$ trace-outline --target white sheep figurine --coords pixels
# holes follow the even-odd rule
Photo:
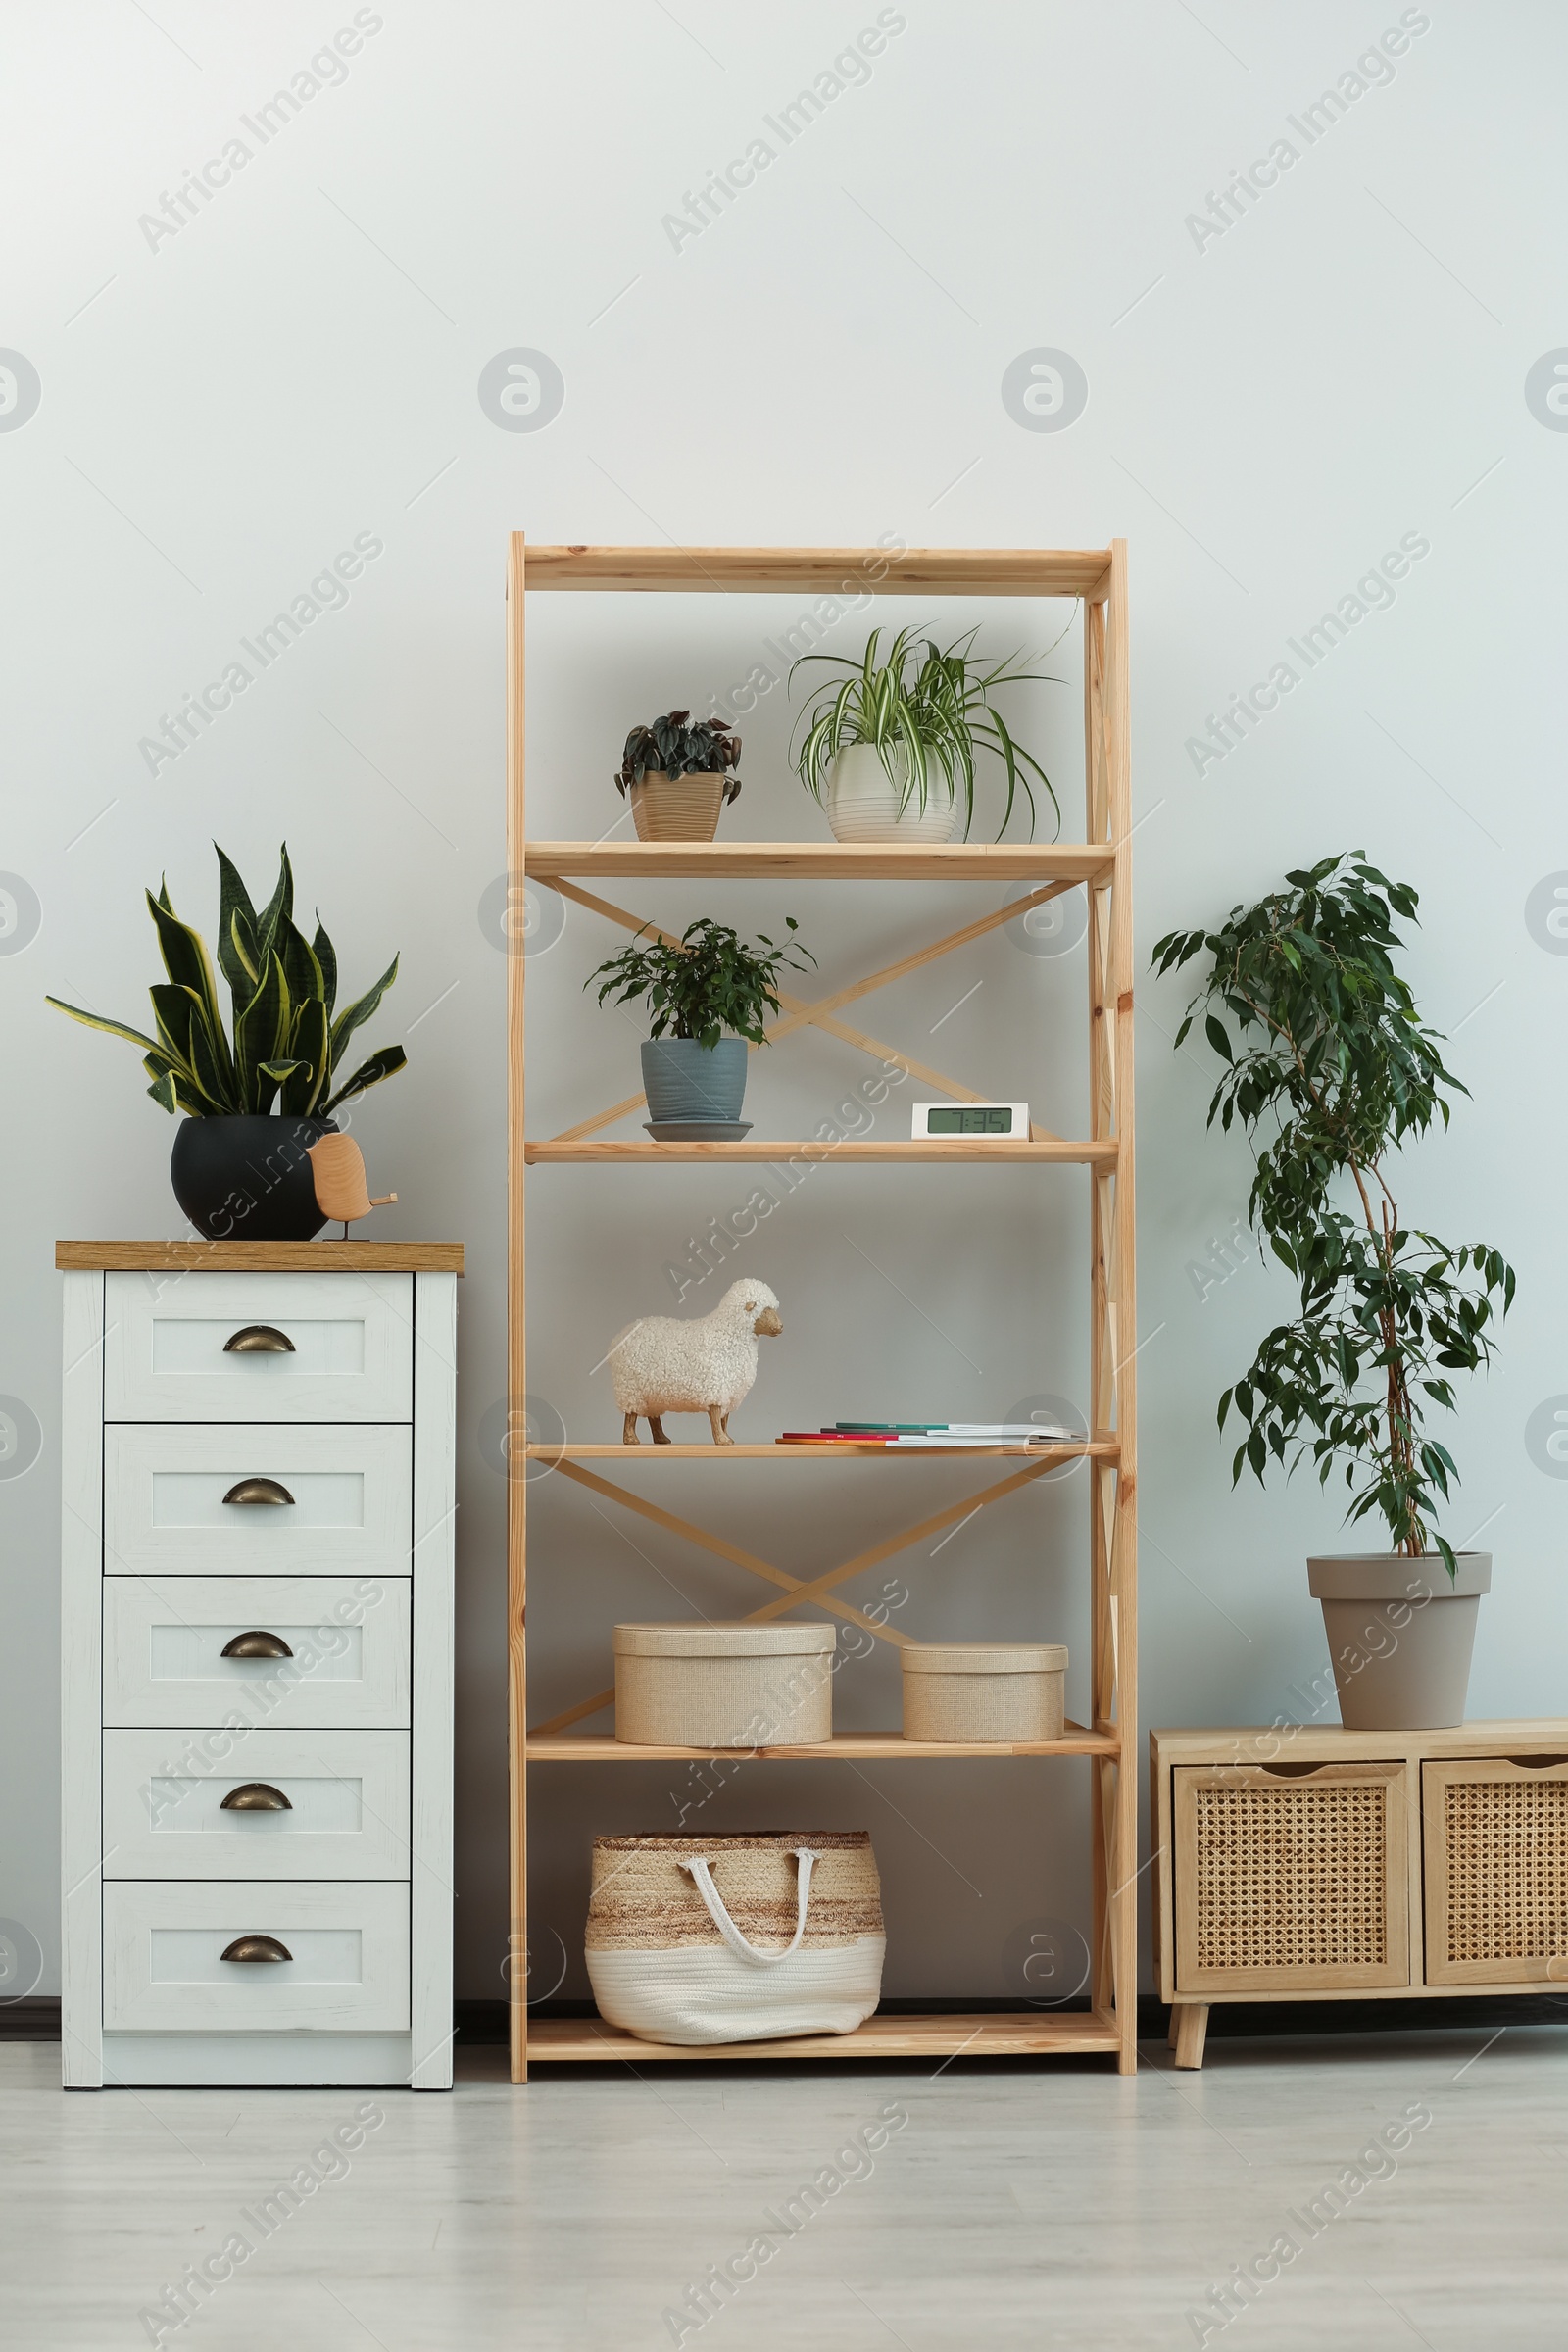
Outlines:
[[[690,1320],[662,1316],[641,1318],[616,1335],[610,1351],[614,1397],[623,1414],[623,1445],[638,1446],[637,1419],[647,1417],[655,1445],[670,1444],[661,1417],[667,1412],[708,1412],[714,1445],[734,1444],[728,1433],[729,1415],[752,1389],[758,1372],[758,1338],[776,1336],[783,1330],[776,1296],[764,1283],[744,1279],[733,1283],[710,1314]]]

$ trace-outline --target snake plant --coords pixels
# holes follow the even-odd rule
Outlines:
[[[901,814],[912,800],[922,814],[939,776],[946,794],[964,799],[966,838],[973,820],[976,752],[989,751],[1003,760],[1007,797],[998,839],[1004,830],[1020,787],[1029,805],[1032,835],[1036,812],[1029,771],[1039,780],[1061,820],[1056,796],[1041,763],[1015,740],[991,697],[1004,684],[1062,681],[1016,666],[1017,654],[985,667],[973,657],[974,629],[944,650],[928,638],[922,658],[915,644],[916,629],[905,628],[893,638],[884,661],[877,660],[881,629],[872,630],[860,661],[843,655],[809,654],[797,661],[790,672],[819,662],[849,674],[819,686],[803,715],[804,733],[796,762],[804,782],[820,803],[838,751],[859,743],[875,746],[884,771],[899,794]]]
[[[168,979],[151,987],[155,1037],[51,998],[47,1001],[85,1025],[127,1040],[143,1051],[151,1097],[172,1114],[180,1109],[196,1117],[266,1114],[275,1107],[284,1115],[325,1118],[343,1102],[406,1066],[401,1046],[380,1048],[337,1087],[333,1079],[355,1032],[373,1016],[398,971],[398,957],[368,993],[337,1010],[337,956],[319,921],[311,942],[293,922],[293,876],[285,843],[278,880],[268,906],[258,912],[232,860],[215,844],[221,878],[218,962],[232,996],[232,1039],[226,1034],[208,948],[198,932],[175,916],[164,879],[158,897],[146,893]]]

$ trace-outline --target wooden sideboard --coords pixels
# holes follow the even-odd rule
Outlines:
[[[1178,2067],[1200,2067],[1210,2004],[1277,1999],[1332,2000],[1538,1992],[1544,1984],[1568,1981],[1568,1718],[1476,1723],[1437,1732],[1372,1734],[1320,1726],[1160,1731],[1151,1733],[1155,1957]]]

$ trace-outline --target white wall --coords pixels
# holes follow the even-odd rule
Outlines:
[[[38,411],[0,440],[6,519],[6,871],[26,884],[0,948],[9,1126],[0,1380],[23,1435],[1,1485],[3,1913],[53,1954],[58,1236],[176,1234],[165,1123],[130,1053],[45,1010],[45,989],[140,1020],[155,956],[139,888],[166,870],[179,910],[211,925],[215,835],[261,887],[283,835],[354,975],[405,953],[379,1039],[407,1038],[412,1067],[356,1119],[378,1188],[401,1193],[376,1234],[462,1238],[470,1252],[462,1302],[461,1987],[496,1995],[505,1946],[503,1482],[479,1439],[503,1393],[504,960],[479,906],[503,869],[504,539],[695,543],[1132,544],[1139,951],[1329,851],[1360,847],[1423,894],[1408,969],[1474,1098],[1400,1175],[1412,1218],[1506,1250],[1521,1280],[1499,1370],[1468,1391],[1451,1433],[1464,1480],[1448,1532],[1493,1545],[1472,1711],[1564,1711],[1563,1474],[1526,1427],[1568,1384],[1561,1348],[1559,1036],[1568,963],[1540,911],[1568,858],[1560,771],[1562,425],[1526,375],[1568,338],[1558,287],[1564,18],[1546,5],[1395,7],[905,5],[872,69],[786,146],[765,124],[879,17],[875,7],[381,5],[346,74],[263,142],[242,124],[356,17],[354,9],[30,4],[7,10],[0,176],[12,263],[1,337],[38,372]],[[1205,1055],[1169,1050],[1183,991],[1146,986],[1139,1037],[1145,1723],[1267,1721],[1325,1664],[1301,1557],[1340,1541],[1336,1505],[1305,1485],[1231,1494],[1212,1406],[1289,1293],[1253,1254],[1221,1282],[1196,1275],[1246,1203],[1246,1150],[1204,1134]],[[746,1254],[785,1307],[742,1434],[852,1413],[986,1415],[1085,1383],[1084,1178],[981,1169],[818,1171]],[[887,1877],[891,1991],[1003,1992],[1036,1923],[1085,1918],[1081,1769],[907,1765],[811,1776],[753,1767],[701,1820],[869,1826]],[[559,599],[538,608],[529,683],[533,830],[589,837],[616,820],[610,779],[630,720],[725,691],[794,610],[787,603]],[[751,1181],[684,1170],[541,1172],[532,1193],[533,1390],[577,1435],[616,1434],[599,1357],[617,1323],[668,1300],[662,1267]],[[993,935],[861,1008],[874,1032],[1074,1126],[1084,1070],[1082,971]],[[537,1485],[534,1648],[544,1708],[598,1686],[614,1618],[753,1606],[752,1584],[550,1479]],[[1083,1705],[1082,1477],[898,1558],[911,1627],[1066,1638]],[[954,1465],[659,1473],[658,1497],[792,1568],[823,1566],[962,1492]],[[531,969],[536,1134],[634,1089],[636,1029],[580,993],[612,934],[580,910]],[[750,926],[795,911],[832,983],[961,920],[992,895],[813,887],[726,891],[712,910]],[[540,1781],[538,1914],[575,1960],[590,1833],[676,1820],[667,1776],[584,1770]],[[361,532],[383,543],[358,582],[175,759],[137,748]],[[824,1117],[869,1065],[817,1037],[754,1067],[752,1115],[777,1135]],[[788,769],[782,687],[748,719],[737,835],[823,834]],[[488,362],[520,347],[550,356],[565,401],[543,430],[499,430],[476,392]],[[1002,398],[1004,370],[1044,347],[1077,360],[1089,401],[1067,430],[1025,430]],[[1410,533],[1430,548],[1311,673],[1286,647]],[[1020,715],[1076,792],[1079,630]],[[1193,756],[1207,715],[1285,660],[1301,682],[1223,760]],[[701,235],[667,228],[687,190],[762,136],[774,159]],[[1415,37],[1312,143],[1290,123],[1401,21]],[[1221,235],[1188,218],[1282,137],[1298,156]],[[140,222],[237,133],[250,158],[175,234]],[[841,1677],[841,1723],[891,1722],[897,1694],[884,1657]],[[988,643],[1038,642],[1051,607],[997,612]],[[623,888],[641,910],[688,920],[700,899]],[[975,616],[900,603],[896,620]]]

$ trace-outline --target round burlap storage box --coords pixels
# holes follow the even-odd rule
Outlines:
[[[832,1736],[832,1665],[836,1635],[834,1625],[819,1622],[717,1623],[618,1624],[612,1631],[615,1671],[615,1738],[633,1744],[749,1748],[768,1745],[824,1743]]]
[[[900,1649],[903,1672],[903,1734],[906,1739],[939,1742],[1016,1742],[1060,1739],[1063,1726],[1063,1686],[1068,1650],[1061,1644],[908,1644]]]

